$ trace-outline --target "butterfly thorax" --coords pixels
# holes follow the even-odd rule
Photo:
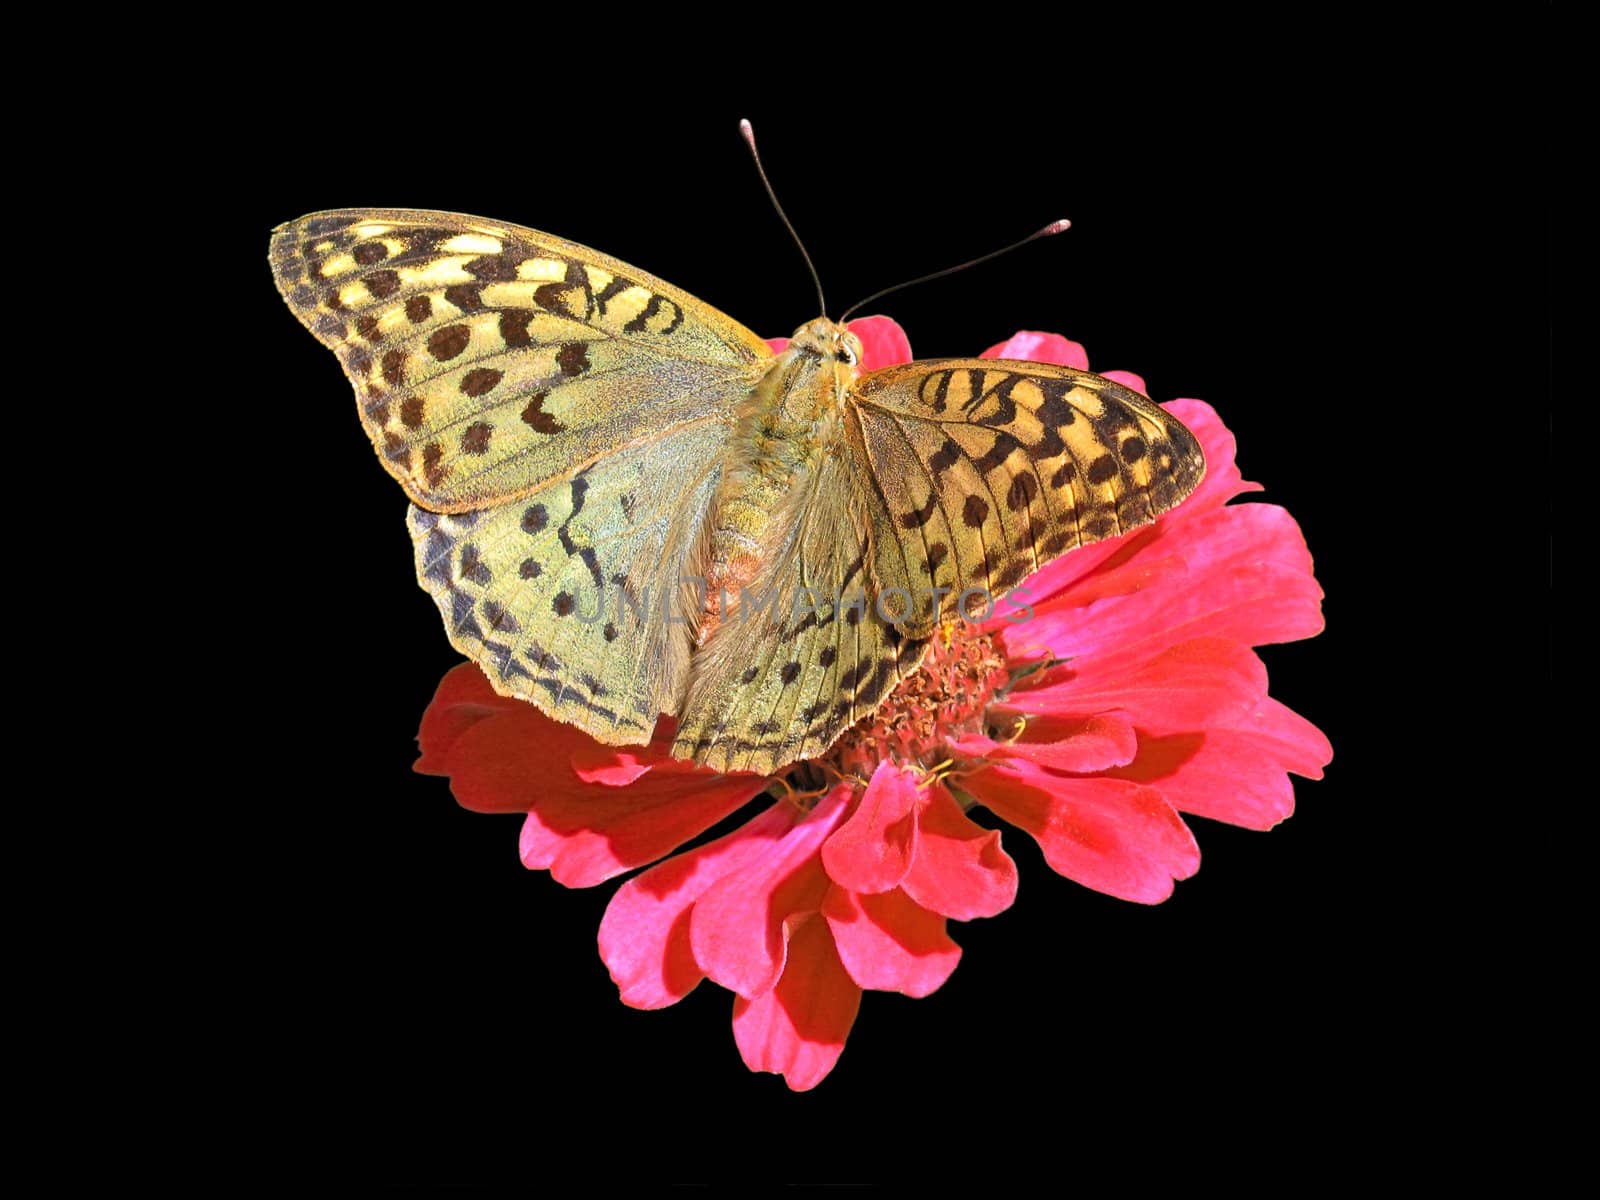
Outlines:
[[[786,349],[768,363],[762,376],[735,415],[734,431],[723,459],[722,479],[713,509],[711,559],[707,580],[710,589],[734,592],[753,579],[772,550],[770,543],[786,500],[803,494],[802,484],[842,435],[843,398],[856,377],[862,348],[857,337],[824,317],[797,329]],[[713,594],[702,624],[701,639],[709,637],[717,622],[719,607]]]

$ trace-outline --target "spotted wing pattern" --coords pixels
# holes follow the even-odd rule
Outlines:
[[[859,380],[851,402],[861,479],[881,496],[890,524],[875,537],[875,571],[880,577],[900,574],[949,590],[937,611],[921,609],[911,629],[925,634],[940,617],[955,616],[962,591],[979,588],[996,601],[1033,572],[1071,549],[1109,538],[1150,522],[1189,495],[1204,474],[1204,456],[1192,432],[1147,398],[1112,380],[1069,368],[1030,362],[974,359],[910,363],[870,373]]]
[[[481,665],[499,693],[524,699],[610,744],[648,742],[659,714],[677,712],[685,688],[700,597],[691,577],[703,574],[700,532],[718,480],[726,427],[708,419],[606,457],[570,478],[516,501],[461,514],[438,514],[413,506],[409,515],[419,581],[439,605],[452,644]]]
[[[615,450],[709,416],[726,415],[731,397],[745,394],[771,353],[761,339],[709,306],[648,274],[580,245],[526,228],[455,214],[413,210],[350,209],[313,214],[276,229],[269,255],[275,282],[297,318],[338,357],[356,390],[360,415],[383,464],[418,506],[457,514],[525,496]]]

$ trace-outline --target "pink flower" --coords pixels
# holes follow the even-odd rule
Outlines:
[[[717,773],[670,758],[670,719],[647,748],[607,748],[523,703],[498,697],[473,665],[451,670],[422,720],[420,772],[448,775],[459,802],[478,811],[525,811],[522,860],[570,886],[588,886],[655,861],[616,892],[601,924],[598,947],[627,1005],[652,1009],[675,1003],[706,978],[734,993],[734,1040],[750,1069],[779,1072],[796,1091],[816,1086],[836,1064],[866,989],[926,997],[947,979],[962,955],[945,923],[997,915],[1014,901],[1018,876],[995,831],[967,816],[978,805],[1036,838],[1052,868],[1081,884],[1127,900],[1156,904],[1199,867],[1199,850],[1181,812],[1265,830],[1292,813],[1291,773],[1318,779],[1332,749],[1317,728],[1268,696],[1266,674],[1251,646],[1311,637],[1321,630],[1320,593],[1300,530],[1281,507],[1227,502],[1251,489],[1234,466],[1234,439],[1207,404],[1183,399],[1166,405],[1199,437],[1209,468],[1196,493],[1149,527],[1067,554],[1020,585],[1033,619],[958,626],[935,642],[920,670],[821,760],[792,768],[783,779]],[[1083,347],[1057,335],[1022,332],[984,355],[1088,367]],[[911,358],[905,333],[887,317],[853,321],[868,370]],[[772,803],[733,833],[656,862],[763,792]],[[1142,393],[1138,376],[1106,373]]]

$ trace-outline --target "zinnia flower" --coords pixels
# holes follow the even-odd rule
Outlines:
[[[794,1090],[813,1088],[836,1064],[866,989],[926,996],[947,980],[962,955],[946,923],[996,915],[1013,903],[1018,877],[997,831],[971,819],[978,806],[1036,838],[1052,868],[1080,884],[1133,902],[1158,903],[1199,867],[1199,849],[1180,812],[1266,830],[1293,811],[1290,773],[1318,779],[1332,749],[1314,726],[1268,696],[1266,672],[1251,646],[1310,637],[1321,631],[1320,592],[1300,530],[1282,507],[1227,502],[1251,489],[1234,464],[1234,439],[1208,405],[1189,399],[1166,404],[1201,440],[1208,472],[1193,496],[1146,528],[1069,553],[1022,583],[1033,618],[947,626],[916,673],[822,759],[787,770],[783,779],[719,773],[669,757],[673,722],[665,718],[648,747],[610,748],[518,701],[497,696],[475,665],[447,673],[421,724],[419,771],[449,776],[458,802],[475,811],[526,811],[521,859],[568,886],[585,887],[655,862],[616,891],[599,929],[599,948],[626,1005],[652,1009],[675,1003],[706,978],[734,993],[733,1030],[749,1068],[781,1073]],[[1088,368],[1083,347],[1055,334],[1021,333],[984,354]],[[864,370],[911,359],[904,331],[885,317],[851,323],[865,349]],[[733,833],[657,862],[760,795],[770,804]],[[1143,393],[1138,376],[1105,373]]]

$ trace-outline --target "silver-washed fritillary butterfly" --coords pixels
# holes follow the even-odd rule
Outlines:
[[[382,464],[406,490],[418,579],[439,605],[451,643],[479,664],[496,688],[612,744],[645,744],[663,713],[679,720],[673,753],[727,770],[771,771],[823,752],[918,666],[932,636],[977,596],[987,605],[1060,554],[1147,523],[1191,493],[1205,471],[1197,439],[1169,414],[1125,386],[1089,373],[1040,363],[977,359],[918,361],[861,374],[856,336],[824,317],[800,327],[783,353],[705,303],[620,261],[543,232],[462,215],[414,210],[345,209],[309,215],[275,230],[269,255],[276,284],[297,317],[341,361]]]

